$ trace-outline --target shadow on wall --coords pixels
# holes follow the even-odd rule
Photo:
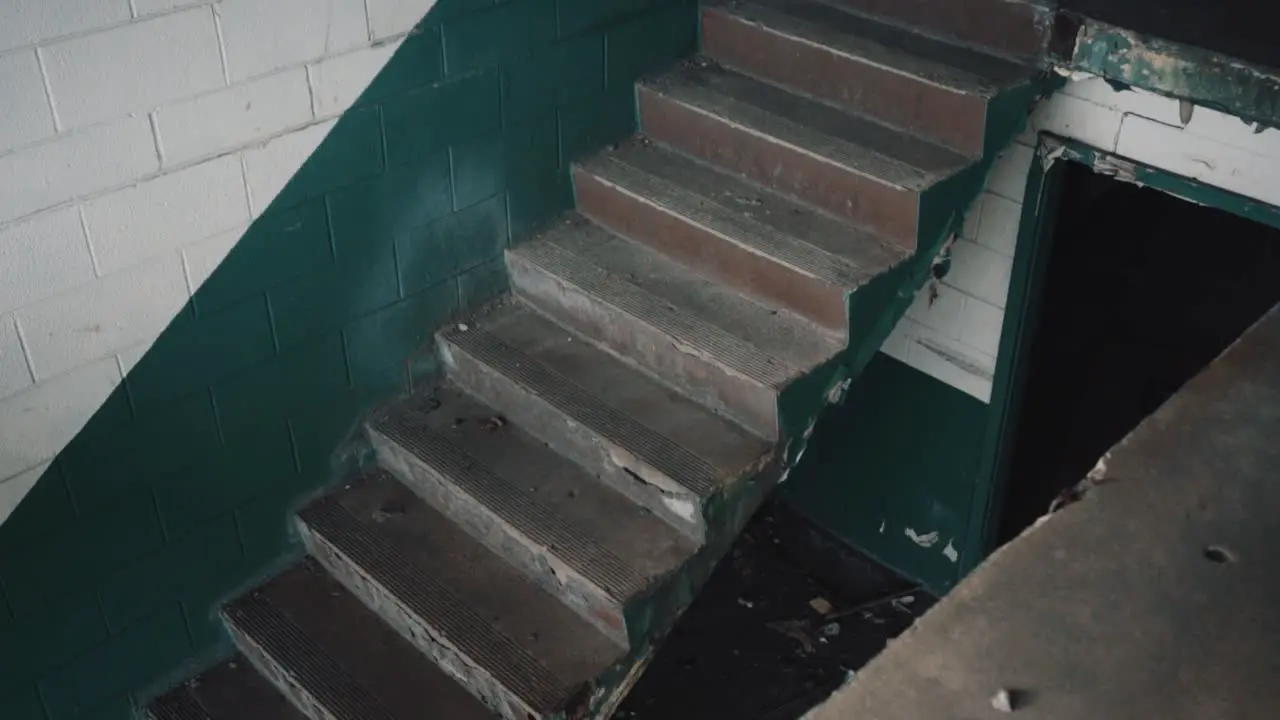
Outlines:
[[[634,132],[633,79],[693,52],[696,41],[696,2],[682,0],[441,0],[143,358],[54,463],[0,531],[0,717],[13,720],[74,716],[128,717],[130,701],[186,663],[204,663],[229,648],[215,613],[217,602],[296,555],[287,515],[296,504],[339,478],[335,453],[370,406],[411,388],[434,371],[433,329],[507,288],[502,253],[509,243],[573,204],[566,161]]]

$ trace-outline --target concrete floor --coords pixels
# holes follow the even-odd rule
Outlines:
[[[809,717],[813,720],[897,720],[1002,718],[991,699],[1003,690],[1010,694],[1016,717],[1032,720],[1262,720],[1280,716],[1280,571],[1280,544],[1273,539],[1273,514],[1280,505],[1280,307],[1270,313],[1108,454],[1093,475],[1097,483],[1082,499],[1046,519],[998,552]]]

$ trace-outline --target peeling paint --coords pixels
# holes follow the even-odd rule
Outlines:
[[[662,500],[663,504],[676,515],[691,522],[696,521],[697,506],[691,501],[685,498],[680,498],[663,495]]]
[[[904,529],[904,534],[915,543],[922,547],[928,548],[932,547],[938,543],[940,539],[940,533],[937,531],[933,531],[926,534],[919,534],[912,528],[909,527]]]
[[[1183,125],[1190,121],[1192,104],[1207,107],[1271,126],[1280,125],[1280,75],[1273,69],[1247,63],[1200,48],[1147,36],[1090,19],[1085,21],[1069,68],[1055,68],[1057,74],[1073,78],[1080,71],[1096,74],[1125,85],[1139,88],[1184,101],[1180,114]]]
[[[1094,170],[1099,173],[1113,177],[1119,180],[1135,184],[1141,185],[1138,179],[1138,168],[1136,164],[1113,155],[1105,155],[1099,154],[1094,163]]]
[[[950,540],[941,552],[947,559],[953,563],[958,562],[959,554],[957,550],[954,546],[954,540]]]

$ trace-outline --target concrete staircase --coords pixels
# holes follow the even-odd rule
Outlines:
[[[1028,5],[1000,0],[960,3],[937,0],[758,0],[704,6],[704,53],[637,88],[642,135],[573,168],[578,210],[506,255],[514,294],[437,334],[447,376],[433,392],[410,397],[374,415],[365,430],[377,464],[299,512],[296,521],[309,555],[301,565],[225,607],[224,617],[241,655],[156,700],[147,710],[155,720],[306,718],[321,720],[608,718],[755,508],[798,455],[819,411],[875,351],[928,274],[937,252],[979,190],[991,160],[1024,121],[1037,72],[1031,61],[1044,40],[1043,14]]]

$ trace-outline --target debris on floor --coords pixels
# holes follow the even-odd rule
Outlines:
[[[840,686],[931,606],[934,598],[870,560],[837,542],[776,500],[763,506],[722,562],[701,594],[677,625],[646,672],[614,716],[620,720],[796,720]]]

